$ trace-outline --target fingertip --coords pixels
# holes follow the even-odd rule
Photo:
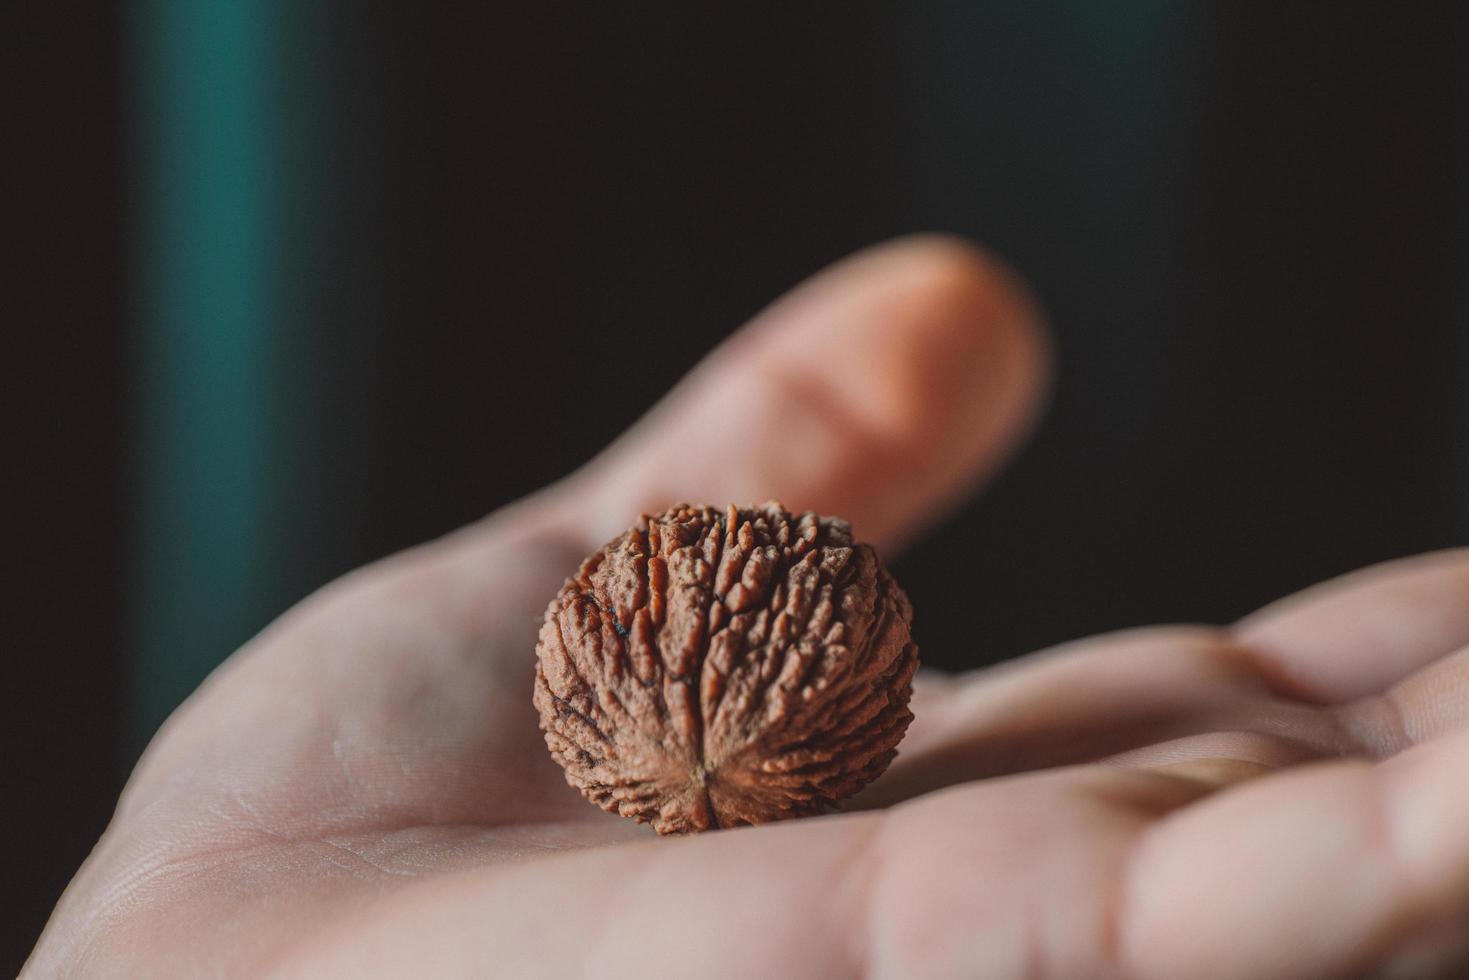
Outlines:
[[[827,269],[782,298],[705,361],[653,412],[573,482],[592,495],[597,533],[680,499],[746,504],[776,498],[790,507],[845,515],[864,539],[889,547],[937,517],[995,467],[1028,429],[1044,393],[1048,351],[1038,307],[1018,275],[991,254],[955,235],[913,235],[865,249]]]
[[[790,309],[774,306],[756,327],[769,332],[770,342],[758,347],[760,367],[789,389],[819,387],[836,412],[849,417],[852,443],[861,447],[863,473],[848,488],[861,488],[861,496],[846,505],[867,518],[864,533],[893,543],[929,522],[998,467],[1036,419],[1047,387],[1050,353],[1040,309],[1021,277],[994,255],[958,236],[926,234],[899,239],[857,253],[790,298]],[[849,497],[834,485],[823,491],[836,498]]]
[[[926,234],[906,237],[861,251],[789,298],[771,309],[760,325],[772,335],[765,351],[770,361],[794,362],[805,368],[813,357],[820,357],[833,383],[850,389],[850,402],[876,428],[905,436],[934,428],[956,409],[969,421],[998,405],[1029,410],[1043,386],[1049,355],[1038,307],[1020,277],[1007,264],[967,240],[949,235]]]

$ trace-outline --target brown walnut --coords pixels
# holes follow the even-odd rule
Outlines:
[[[823,812],[885,771],[913,716],[908,707],[918,651],[910,637],[911,605],[869,545],[853,542],[848,522],[807,512],[795,516],[773,502],[747,509],[681,505],[648,517],[588,558],[548,606],[539,637],[534,699],[551,753],[586,799],[668,834],[752,824]]]

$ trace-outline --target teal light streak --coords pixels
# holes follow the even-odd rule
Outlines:
[[[277,132],[270,91],[276,12],[272,3],[223,0],[151,0],[138,6],[135,42],[139,114],[136,197],[139,366],[137,571],[134,584],[136,679],[130,749],[136,749],[212,667],[259,628],[268,603],[265,518],[269,446],[267,424],[269,334],[275,317],[271,253],[276,213]]]

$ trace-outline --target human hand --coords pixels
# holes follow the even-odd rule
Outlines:
[[[643,512],[680,499],[745,502],[769,499],[851,518],[858,535],[888,552],[962,498],[1024,433],[1042,384],[1045,345],[1024,292],[991,261],[952,241],[918,238],[861,253],[802,287],[713,354],[647,418],[579,473],[462,531],[353,573],[302,603],[235,655],[168,721],[133,774],[107,832],[64,896],[26,969],[29,976],[985,976],[1259,978],[1449,974],[1469,958],[1469,551],[1442,553],[1371,569],[1276,604],[1230,628],[1166,627],[1111,634],[963,676],[920,675],[913,726],[893,767],[843,814],[672,840],[593,808],[568,786],[544,748],[529,698],[539,613],[577,562]]]

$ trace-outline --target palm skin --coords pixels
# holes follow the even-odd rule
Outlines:
[[[574,564],[639,513],[676,500],[766,500],[850,516],[858,534],[888,552],[960,499],[1022,435],[1041,388],[1045,349],[1031,303],[994,261],[948,239],[912,239],[862,253],[803,286],[719,350],[634,430],[576,475],[459,533],[356,572],[307,600],[229,660],[163,728],[132,777],[109,829],[62,899],[27,968],[27,976],[179,976],[1216,977],[1449,976],[1469,958],[1469,552],[1446,552],[1369,570],[1276,604],[1230,628],[1162,627],[1094,638],[968,676],[919,678],[913,727],[893,768],[840,815],[672,840],[592,808],[570,789],[542,745],[529,697],[539,612]]]

